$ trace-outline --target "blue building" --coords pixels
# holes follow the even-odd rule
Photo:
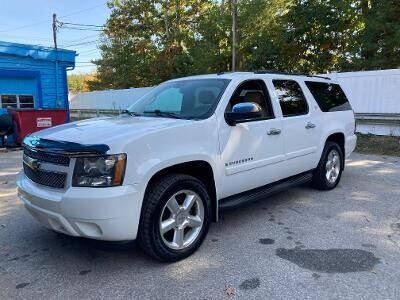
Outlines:
[[[75,60],[76,52],[70,50],[58,49],[29,45],[4,42],[0,41],[0,114],[10,107],[15,108],[32,108],[39,109],[46,108],[50,109],[59,108],[68,109],[68,97],[67,70],[72,70],[75,66]]]

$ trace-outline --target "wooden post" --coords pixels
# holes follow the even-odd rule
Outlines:
[[[53,14],[53,22],[52,24],[53,34],[54,46],[56,50],[57,48],[57,19],[56,14]]]

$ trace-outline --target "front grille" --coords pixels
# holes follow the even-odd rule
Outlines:
[[[40,170],[39,169],[35,170],[32,169],[24,163],[23,162],[24,171],[25,175],[31,180],[34,182],[42,185],[51,187],[56,188],[64,188],[67,176],[67,174],[65,173],[58,173]]]
[[[24,147],[24,154],[31,158],[39,160],[45,162],[47,162],[60,165],[68,166],[70,162],[70,158],[69,157],[55,154],[38,151],[33,151],[30,149],[26,147]]]

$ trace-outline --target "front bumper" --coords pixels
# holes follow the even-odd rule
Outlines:
[[[17,177],[18,194],[27,209],[34,218],[48,228],[68,235],[102,240],[115,241],[132,240],[136,238],[140,215],[142,199],[140,193],[131,185],[117,187],[103,188],[94,188],[72,187],[61,191],[41,186],[33,182],[29,179],[21,172]]]

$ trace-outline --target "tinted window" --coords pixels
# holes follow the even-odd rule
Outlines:
[[[34,108],[34,100],[33,96],[29,95],[19,95],[19,107],[22,108]]]
[[[252,102],[257,104],[260,106],[262,113],[261,119],[266,119],[273,118],[274,116],[270,102],[269,96],[268,96],[264,82],[261,80],[250,80],[242,83],[236,90],[232,96],[228,105],[225,111],[232,111],[233,106],[240,103],[248,102]]]
[[[280,104],[282,111],[283,116],[286,117],[308,114],[308,107],[307,102],[299,84],[297,82],[290,80],[273,80],[273,84],[277,93]]]
[[[168,113],[173,114],[178,117],[188,119],[203,119],[209,117],[213,112],[219,100],[230,81],[226,79],[200,79],[196,80],[184,80],[168,82],[161,84],[145,95],[129,108],[129,111],[142,115],[150,117],[168,117]],[[160,116],[160,112],[165,113]]]
[[[319,82],[315,82],[307,81],[306,84],[310,91],[314,97],[320,108],[324,112],[350,110],[352,109],[350,104],[346,96],[341,88],[338,84],[334,84]]]
[[[1,99],[2,108],[17,108],[17,96],[15,95],[3,95],[2,94]]]
[[[34,97],[31,95],[1,95],[0,100],[0,108],[34,108]]]

